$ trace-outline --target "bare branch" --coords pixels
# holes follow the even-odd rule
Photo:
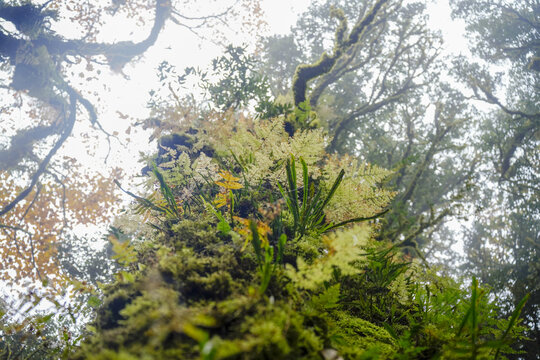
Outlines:
[[[44,159],[39,165],[38,168],[31,179],[30,185],[24,190],[12,201],[2,209],[0,211],[0,216],[4,215],[12,209],[21,201],[29,195],[38,181],[40,177],[45,171],[51,159],[58,150],[63,144],[71,133],[76,119],[76,110],[77,100],[73,95],[69,97],[71,103],[69,116],[65,120],[62,133],[60,137]]]
[[[11,230],[23,232],[29,235],[31,235],[31,233],[25,229],[17,226],[13,226],[4,224],[0,224],[0,228],[10,229]]]
[[[32,151],[32,147],[35,142],[42,140],[50,136],[58,134],[60,128],[56,125],[51,125],[49,126],[38,126],[28,129],[24,129],[17,132],[18,133],[11,138],[11,143],[9,148],[0,151],[0,169],[6,170],[16,165],[24,158],[30,155]]]
[[[327,149],[328,152],[330,152],[338,150],[338,143],[342,134],[352,123],[356,119],[361,116],[374,112],[391,103],[398,102],[407,91],[421,85],[413,84],[411,79],[403,85],[403,87],[387,97],[377,102],[365,104],[358,108],[337,124],[337,128],[334,132],[334,136]]]
[[[502,177],[505,177],[510,167],[510,162],[514,155],[517,149],[523,142],[526,136],[540,131],[540,113],[526,113],[522,111],[510,109],[506,106],[490,91],[486,87],[477,83],[472,87],[477,99],[497,106],[506,114],[520,118],[528,119],[524,126],[518,128],[508,144],[506,149],[501,149],[500,162],[501,160],[500,173]],[[477,88],[483,93],[483,97],[479,94]]]
[[[235,2],[222,12],[217,14],[213,14],[204,16],[194,17],[187,16],[182,14],[175,9],[171,9],[171,13],[186,20],[195,21],[214,19],[219,19],[221,18],[232,10],[239,2],[239,0],[236,0]]]
[[[485,87],[480,84],[476,83],[473,88],[475,91],[476,96],[477,94],[477,99],[491,104],[497,105],[501,110],[510,115],[518,116],[530,119],[540,123],[540,113],[527,113],[520,111],[516,110],[512,110],[503,105],[499,99],[490,91]],[[485,97],[481,97],[476,90],[476,88],[481,90]]]

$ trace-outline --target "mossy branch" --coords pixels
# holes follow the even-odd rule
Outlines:
[[[353,28],[348,36],[345,35],[347,30],[347,21],[342,10],[332,9],[331,15],[339,20],[339,24],[336,30],[335,35],[333,54],[323,53],[318,61],[312,64],[302,64],[297,67],[293,80],[292,86],[295,106],[306,101],[307,82],[329,72],[333,67],[339,58],[358,42],[362,34],[373,21],[383,6],[389,0],[378,0],[372,8]]]

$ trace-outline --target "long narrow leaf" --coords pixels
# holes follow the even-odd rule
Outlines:
[[[312,198],[308,201],[309,203],[306,209],[306,219],[314,218],[320,211],[321,199],[322,193],[319,189]]]
[[[272,264],[274,252],[272,246],[267,246],[265,249],[264,258],[264,262],[262,265],[260,273],[261,273],[261,284],[259,289],[260,293],[264,293],[267,288],[272,276],[273,269]]]
[[[470,306],[466,313],[460,324],[460,325],[456,334],[458,336],[460,336],[468,320],[471,315],[472,309]]]
[[[321,207],[321,210],[324,209],[324,208],[331,199],[342,181],[344,176],[345,172],[342,168],[338,176],[334,182],[334,183],[327,196]]]
[[[207,208],[211,210],[214,215],[220,220],[218,224],[218,228],[221,232],[222,233],[226,235],[227,234],[231,231],[230,225],[229,224],[220,212],[214,208],[214,207],[211,203],[206,201],[202,195],[201,194],[201,199],[203,203]]]
[[[153,171],[160,184],[160,188],[163,195],[169,207],[168,207],[170,215],[180,217],[180,214],[173,194],[170,188],[166,183],[162,175],[157,168],[157,167],[154,163]]]
[[[506,338],[516,323],[519,316],[525,304],[528,300],[530,296],[530,293],[529,293],[525,295],[525,296],[518,304],[512,314],[511,318],[505,331],[499,340],[502,343]],[[496,352],[495,356],[495,360],[498,358],[500,351],[500,347]]]
[[[324,230],[327,231],[352,223],[367,221],[375,219],[387,213],[390,209],[387,209],[382,212],[377,214],[370,217],[360,217],[346,220],[341,222],[337,224],[328,224],[331,225]]]
[[[276,263],[283,263],[283,253],[285,248],[286,240],[287,242],[287,237],[285,234],[281,234],[278,240],[278,244],[277,246],[278,250],[277,259]]]
[[[240,167],[242,171],[241,172],[242,176],[244,180],[244,187],[247,188],[248,188],[249,184],[248,182],[245,174],[246,174],[245,168],[239,160],[236,155],[231,149],[230,151],[232,156],[235,161]]]
[[[298,212],[299,207],[298,205],[297,182],[295,163],[295,161],[294,156],[291,156],[291,160],[288,163],[286,168],[288,181],[289,185],[289,192],[290,192],[289,196],[296,211]]]
[[[294,228],[295,232],[299,219],[298,209],[294,207],[294,205],[290,198],[289,194],[284,190],[282,185],[278,182],[278,187],[282,195],[285,200],[290,212],[292,213],[294,221]]]
[[[477,326],[477,319],[478,321],[477,313],[478,283],[476,277],[473,277],[472,289],[471,304],[471,311],[472,327],[471,332],[472,338],[471,338],[473,346],[476,346]]]
[[[304,214],[305,212],[308,201],[308,182],[309,182],[307,165],[303,158],[300,158],[301,164],[302,164],[303,176],[303,194],[302,207],[301,214]]]
[[[252,243],[258,262],[260,268],[262,271],[263,265],[264,257],[263,257],[261,244],[262,244],[258,233],[257,224],[252,219],[249,224],[251,232],[252,232]]]
[[[166,209],[153,203],[153,202],[145,198],[139,196],[129,191],[122,188],[120,184],[117,180],[114,180],[114,183],[125,193],[137,200],[142,206],[158,211],[162,213],[166,213]]]

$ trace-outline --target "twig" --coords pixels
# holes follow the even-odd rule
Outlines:
[[[89,115],[91,124],[96,126],[106,135],[106,139],[108,144],[108,150],[105,159],[106,163],[111,151],[111,143],[110,138],[112,137],[118,139],[117,137],[107,132],[100,123],[97,118],[97,114],[94,107],[90,101],[85,98],[77,91],[72,87],[67,84],[65,86],[66,90],[70,96],[74,96],[86,109]]]
[[[4,224],[0,224],[0,228],[4,228],[16,231],[20,231],[25,233],[31,236],[32,234],[27,230],[17,226],[13,226]]]
[[[19,226],[20,226],[22,221],[26,216],[30,210],[31,208],[35,203],[38,197],[42,187],[40,182],[37,185],[37,190],[34,196],[34,197],[30,203],[20,219],[19,220]],[[17,236],[17,232],[14,233],[13,239],[16,243],[17,247],[18,245]],[[30,235],[30,238],[32,236],[29,232],[25,232]]]
[[[222,12],[217,14],[213,14],[205,16],[195,17],[191,17],[183,15],[176,10],[174,9],[171,10],[172,13],[184,19],[189,20],[200,20],[215,19],[223,17],[225,15],[231,11],[239,2],[239,0],[237,0],[225,10]]]

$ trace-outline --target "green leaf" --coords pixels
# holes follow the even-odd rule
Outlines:
[[[225,219],[221,213],[215,209],[213,205],[209,202],[207,202],[201,195],[201,199],[204,205],[206,205],[208,209],[210,209],[215,216],[220,220],[217,226],[218,230],[223,234],[226,235],[230,233],[231,229],[230,225],[229,224]]]
[[[178,218],[180,217],[180,213],[173,194],[170,188],[166,183],[163,176],[159,171],[155,163],[153,167],[153,172],[160,184],[160,190],[168,205],[167,212],[170,215]]]
[[[308,170],[307,165],[303,158],[300,158],[301,164],[302,164],[303,176],[303,197],[302,208],[301,213],[305,213],[306,208],[308,201],[308,195],[309,187],[308,182],[309,184]]]
[[[519,303],[516,307],[516,308],[513,312],[507,327],[505,331],[499,340],[502,342],[506,339],[511,330],[515,325],[522,310],[525,304],[528,300],[530,297],[530,293],[528,293]],[[500,351],[500,347],[496,352],[495,356],[495,360],[498,358]]]
[[[101,305],[101,301],[98,297],[94,296],[90,296],[87,302],[88,305],[94,308],[96,308],[100,306]]]
[[[45,323],[49,321],[50,321],[55,314],[53,313],[46,315],[38,319],[37,322],[43,324],[41,323]]]
[[[273,248],[274,247],[268,246],[265,249],[264,263],[261,269],[261,284],[259,290],[261,294],[265,292],[271,279],[273,269],[272,265],[274,253]]]
[[[319,295],[313,297],[311,301],[314,307],[321,310],[327,310],[337,308],[340,297],[340,283],[334,285],[327,288],[324,292]]]
[[[122,282],[127,283],[133,283],[135,280],[135,276],[131,273],[124,271],[120,271],[117,275],[118,279]]]
[[[326,198],[320,208],[322,212],[325,206],[326,206],[333,196],[335,192],[341,183],[343,179],[345,172],[342,168],[341,170],[333,184]]]
[[[257,227],[256,223],[252,220],[251,220],[249,225],[252,233],[252,245],[256,254],[258,263],[259,263],[259,267],[262,267],[263,259],[263,257],[261,245],[261,241],[259,236]]]
[[[285,234],[281,234],[278,240],[278,246],[277,263],[283,263],[283,254],[285,246],[287,240],[287,236]]]
[[[142,207],[151,209],[159,212],[164,213],[166,212],[166,209],[153,203],[153,202],[145,198],[139,196],[129,191],[122,188],[119,182],[115,178],[114,182],[120,189],[122,191],[135,199],[140,203]]]
[[[217,228],[223,235],[227,235],[231,230],[231,228],[228,222],[223,219],[218,223]]]
[[[471,339],[474,346],[476,345],[476,338],[478,330],[478,317],[477,313],[478,293],[478,284],[477,280],[474,276],[473,279],[472,287],[471,306],[471,311],[472,327],[471,331],[472,335],[472,339]]]

